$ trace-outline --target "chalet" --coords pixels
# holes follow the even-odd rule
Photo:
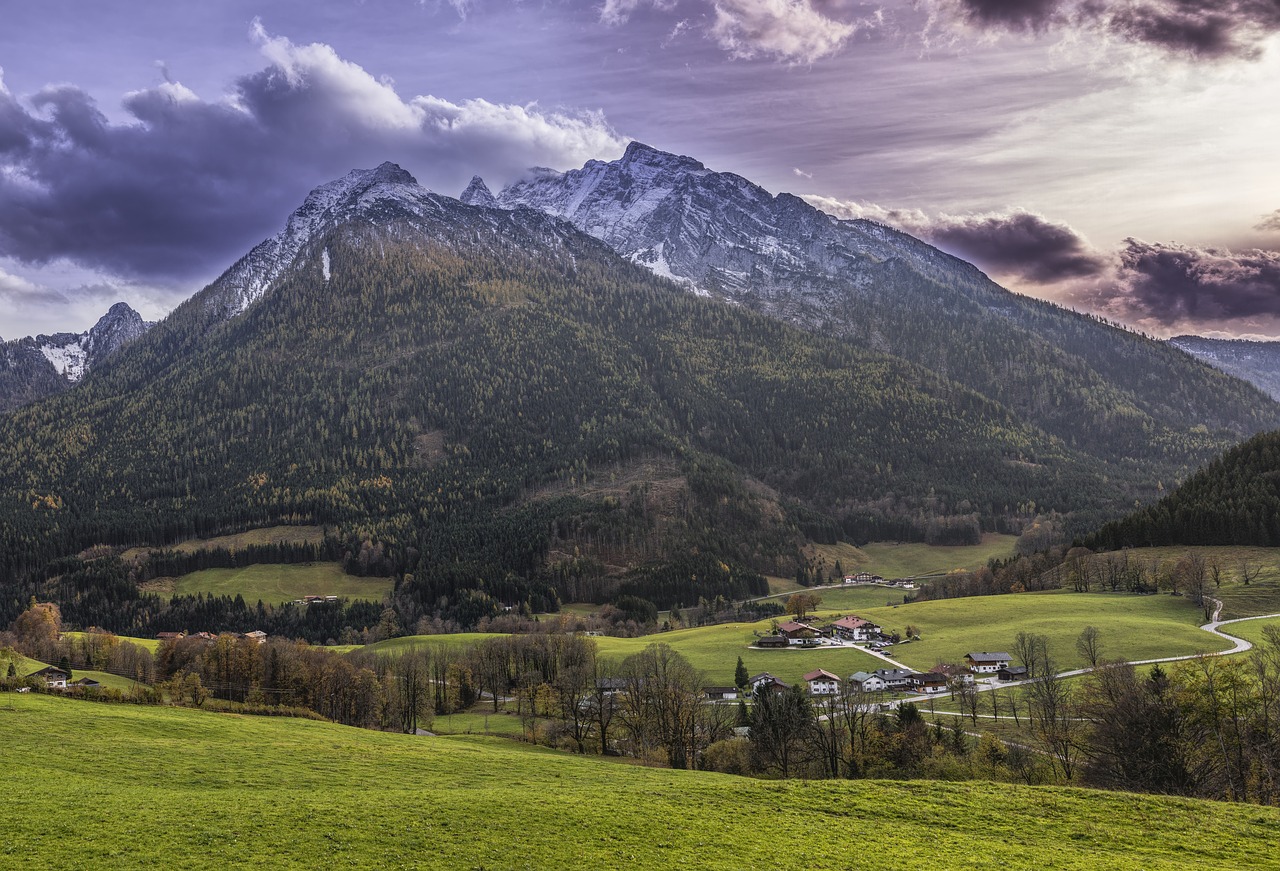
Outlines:
[[[749,679],[748,684],[751,688],[753,695],[762,692],[781,692],[790,688],[790,685],[785,683],[775,676],[766,672],[755,675]]]
[[[881,627],[865,619],[850,615],[835,621],[830,628],[836,637],[849,641],[866,641],[880,634]]]
[[[855,575],[853,579],[855,583],[872,583],[878,580],[883,580],[865,571]]]
[[[860,687],[865,692],[879,692],[885,690],[887,687],[883,678],[875,674],[860,671],[852,674],[848,679],[850,684]]]
[[[949,676],[939,672],[929,672],[927,673],[915,673],[909,676],[910,686],[915,693],[934,694],[945,692],[949,686]]]
[[[51,689],[66,690],[70,675],[65,671],[53,666],[50,666],[33,673],[27,677],[44,679],[47,689]]]
[[[596,691],[607,696],[612,696],[625,691],[627,688],[627,679],[619,677],[603,677],[596,681]]]
[[[245,633],[243,637],[247,639],[253,640],[260,644],[265,643],[267,639],[267,633],[260,630],[256,630]]]
[[[755,642],[755,646],[762,648],[785,648],[791,643],[784,636],[778,635],[770,635],[761,637]]]
[[[778,626],[778,634],[786,638],[790,644],[805,645],[816,644],[821,632],[810,624],[793,621],[788,621]]]
[[[909,686],[912,672],[906,669],[877,669],[874,674],[882,679],[886,688],[892,690],[905,688]]]
[[[804,675],[803,679],[806,681],[810,695],[833,695],[839,692],[841,680],[838,676],[822,669],[817,669]]]
[[[1000,652],[972,652],[965,655],[965,661],[970,671],[981,674],[993,674],[1010,665],[1012,658],[1008,653]]]
[[[730,701],[738,699],[739,695],[739,691],[736,687],[730,686],[713,686],[711,687],[704,687],[703,691],[707,700],[712,701]]]
[[[998,670],[996,673],[997,680],[1004,682],[1023,681],[1029,679],[1029,673],[1026,666],[1017,666],[1009,665]]]

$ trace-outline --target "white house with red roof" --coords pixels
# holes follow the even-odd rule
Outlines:
[[[833,695],[839,692],[841,680],[838,676],[823,669],[817,669],[806,674],[802,678],[806,681],[810,695]]]

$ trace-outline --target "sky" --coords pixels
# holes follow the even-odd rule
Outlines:
[[[311,188],[354,169],[394,160],[433,190],[456,196],[477,173],[496,191],[533,165],[568,170],[590,159],[616,159],[632,139],[744,176],[773,192],[791,192],[840,217],[867,217],[889,223],[973,262],[1008,288],[1088,311],[1154,334],[1280,337],[1280,0],[542,0],[222,0],[213,4],[47,0],[7,5],[0,17],[0,338],[87,329],[115,301],[126,300],[150,320],[160,318],[276,230]]]

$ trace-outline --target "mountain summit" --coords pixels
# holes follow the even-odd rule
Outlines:
[[[0,344],[0,413],[4,412],[64,390],[76,383],[114,353],[140,337],[152,326],[125,302],[115,303],[88,331],[80,333],[67,332],[31,337]]]

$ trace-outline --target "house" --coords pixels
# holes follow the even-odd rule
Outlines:
[[[879,578],[866,571],[855,574],[853,581],[856,583],[872,583],[877,580],[882,580]]]
[[[808,685],[810,695],[833,695],[839,692],[841,680],[838,676],[822,669],[817,669],[804,675],[804,679]]]
[[[891,690],[907,688],[910,683],[910,678],[913,672],[907,669],[877,669],[874,674],[882,679],[886,688]]]
[[[265,643],[267,639],[267,633],[260,630],[256,630],[245,633],[243,637],[247,639],[254,640],[258,643],[261,644]]]
[[[1010,665],[1012,658],[1007,652],[974,652],[966,654],[964,658],[970,671],[981,674],[993,674]]]
[[[856,672],[849,676],[848,680],[850,684],[860,687],[865,692],[880,692],[887,688],[884,679],[874,673],[861,672]]]
[[[949,686],[949,676],[939,672],[928,672],[926,673],[915,673],[909,676],[910,685],[913,691],[930,695],[945,692]]]
[[[92,689],[95,690],[101,687],[101,683],[91,678],[83,677],[77,680],[71,681],[67,686],[71,688],[79,688],[88,690]]]
[[[181,632],[158,632],[156,636],[157,639],[162,641],[167,640],[177,640],[185,637],[185,633]]]
[[[865,619],[850,615],[839,619],[832,624],[830,628],[837,637],[849,641],[868,641],[871,637],[880,635],[881,627]]]
[[[708,701],[730,701],[738,699],[739,695],[739,691],[736,687],[730,686],[713,686],[709,687],[704,687],[703,692]]]
[[[28,677],[38,678],[42,678],[45,682],[47,688],[52,689],[65,690],[70,676],[67,672],[54,666],[50,666],[28,675]]]
[[[809,645],[817,643],[817,639],[821,634],[819,630],[808,624],[795,621],[788,621],[778,626],[778,634],[786,638],[790,644]]]
[[[1026,666],[1017,666],[1009,665],[998,670],[996,673],[997,680],[1004,682],[1023,681],[1029,679],[1029,673]]]
[[[756,675],[750,678],[748,684],[751,688],[753,695],[762,692],[780,692],[789,689],[790,685],[782,681],[775,676],[765,672]]]
[[[604,677],[597,680],[596,685],[596,690],[600,693],[607,696],[612,696],[627,690],[627,679],[619,677]]]
[[[787,638],[780,635],[761,636],[755,643],[755,646],[761,648],[786,648],[790,643]]]

